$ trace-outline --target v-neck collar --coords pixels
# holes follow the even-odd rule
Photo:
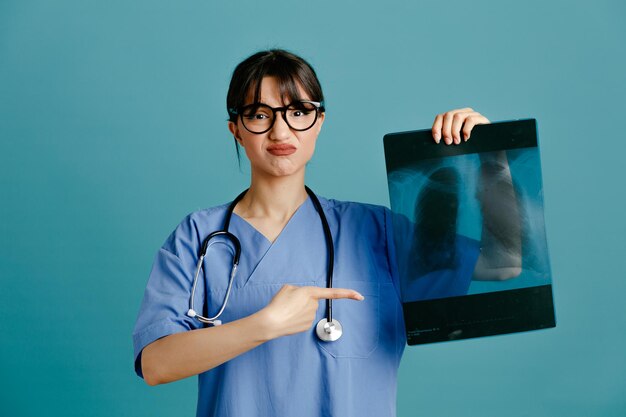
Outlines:
[[[299,234],[294,238],[301,239],[307,239],[299,231],[302,226],[302,221],[316,212],[310,197],[299,206],[283,228],[275,240],[271,242],[260,232],[255,227],[240,216],[233,213],[231,228],[231,232],[238,236],[241,242],[242,248],[242,258],[240,261],[239,273],[246,278],[240,284],[235,287],[246,286],[249,281],[259,281],[259,271],[263,271],[270,259],[275,258],[274,252],[280,253],[283,247],[289,243],[294,233]],[[266,281],[261,278],[261,282]]]

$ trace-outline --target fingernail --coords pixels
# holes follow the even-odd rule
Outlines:
[[[445,137],[447,138],[444,138],[445,143],[449,145],[452,143],[452,139]]]
[[[434,135],[434,139],[436,143],[440,143],[441,137],[441,135],[437,133]]]
[[[357,300],[361,301],[364,300],[365,297],[362,295],[361,294],[357,294]]]

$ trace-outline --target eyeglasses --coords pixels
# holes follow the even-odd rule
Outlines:
[[[262,103],[255,103],[244,106],[239,109],[229,109],[230,114],[240,116],[244,127],[250,132],[256,134],[260,134],[265,133],[272,128],[276,119],[276,113],[280,110],[283,119],[290,128],[296,131],[304,131],[309,129],[316,123],[319,112],[324,112],[324,108],[323,103],[311,101],[297,101],[286,106],[274,108]]]

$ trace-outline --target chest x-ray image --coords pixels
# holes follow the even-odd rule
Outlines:
[[[386,135],[384,141],[393,224],[396,263],[398,268],[408,341],[410,345],[554,327],[555,323],[551,284],[551,277],[544,225],[542,182],[535,119],[476,126],[470,141],[457,146],[436,145],[432,140],[430,130],[399,133]]]

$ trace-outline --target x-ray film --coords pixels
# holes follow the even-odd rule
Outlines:
[[[550,268],[545,233],[543,209],[543,191],[535,119],[475,126],[469,141],[458,145],[434,144],[430,130],[387,134],[384,143],[393,225],[395,250],[408,344],[411,345],[541,329],[555,326]]]

